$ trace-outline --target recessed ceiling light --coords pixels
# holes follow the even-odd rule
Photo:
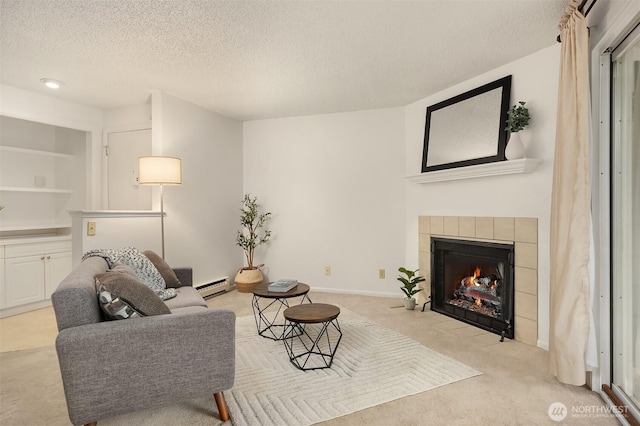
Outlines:
[[[57,80],[49,78],[42,78],[40,81],[46,86],[51,89],[56,89],[60,88],[61,84],[61,82]]]

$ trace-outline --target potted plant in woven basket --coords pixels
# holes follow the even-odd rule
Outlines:
[[[236,244],[244,250],[247,266],[240,269],[236,275],[235,279],[236,289],[240,292],[250,292],[258,284],[262,283],[264,279],[263,275],[260,269],[263,265],[254,265],[254,255],[256,247],[268,242],[272,232],[264,228],[267,221],[272,213],[269,212],[261,213],[257,201],[257,197],[253,197],[249,194],[245,194],[243,199],[240,220],[242,227],[237,233]]]
[[[417,275],[418,270],[412,271],[407,269],[401,266],[398,270],[403,275],[399,275],[397,279],[404,285],[400,288],[405,295],[404,302],[405,307],[407,310],[411,310],[415,309],[416,300],[413,296],[424,289],[420,288],[416,288],[419,283],[425,281],[425,278]]]

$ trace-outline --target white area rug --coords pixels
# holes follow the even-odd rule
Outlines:
[[[225,393],[234,426],[309,425],[341,416],[478,375],[482,373],[424,346],[417,342],[341,307],[341,313],[338,318],[343,335],[330,369],[300,371],[290,363],[283,342],[270,340],[257,335],[254,318],[250,316],[237,318],[236,337],[236,374],[234,387]]]

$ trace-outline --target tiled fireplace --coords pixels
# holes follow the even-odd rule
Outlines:
[[[464,240],[514,245],[513,301],[513,309],[514,339],[535,346],[537,342],[537,276],[538,264],[537,259],[538,247],[537,218],[507,217],[439,216],[419,216],[419,266],[421,275],[428,279],[423,284],[425,290],[419,294],[421,304],[430,296],[432,259],[431,255],[432,237],[439,239]]]

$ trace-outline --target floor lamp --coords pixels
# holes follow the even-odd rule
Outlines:
[[[139,179],[137,183],[147,185],[160,185],[161,228],[162,252],[162,258],[165,259],[164,229],[163,185],[176,185],[182,183],[181,168],[181,159],[173,157],[155,156],[139,157]]]

